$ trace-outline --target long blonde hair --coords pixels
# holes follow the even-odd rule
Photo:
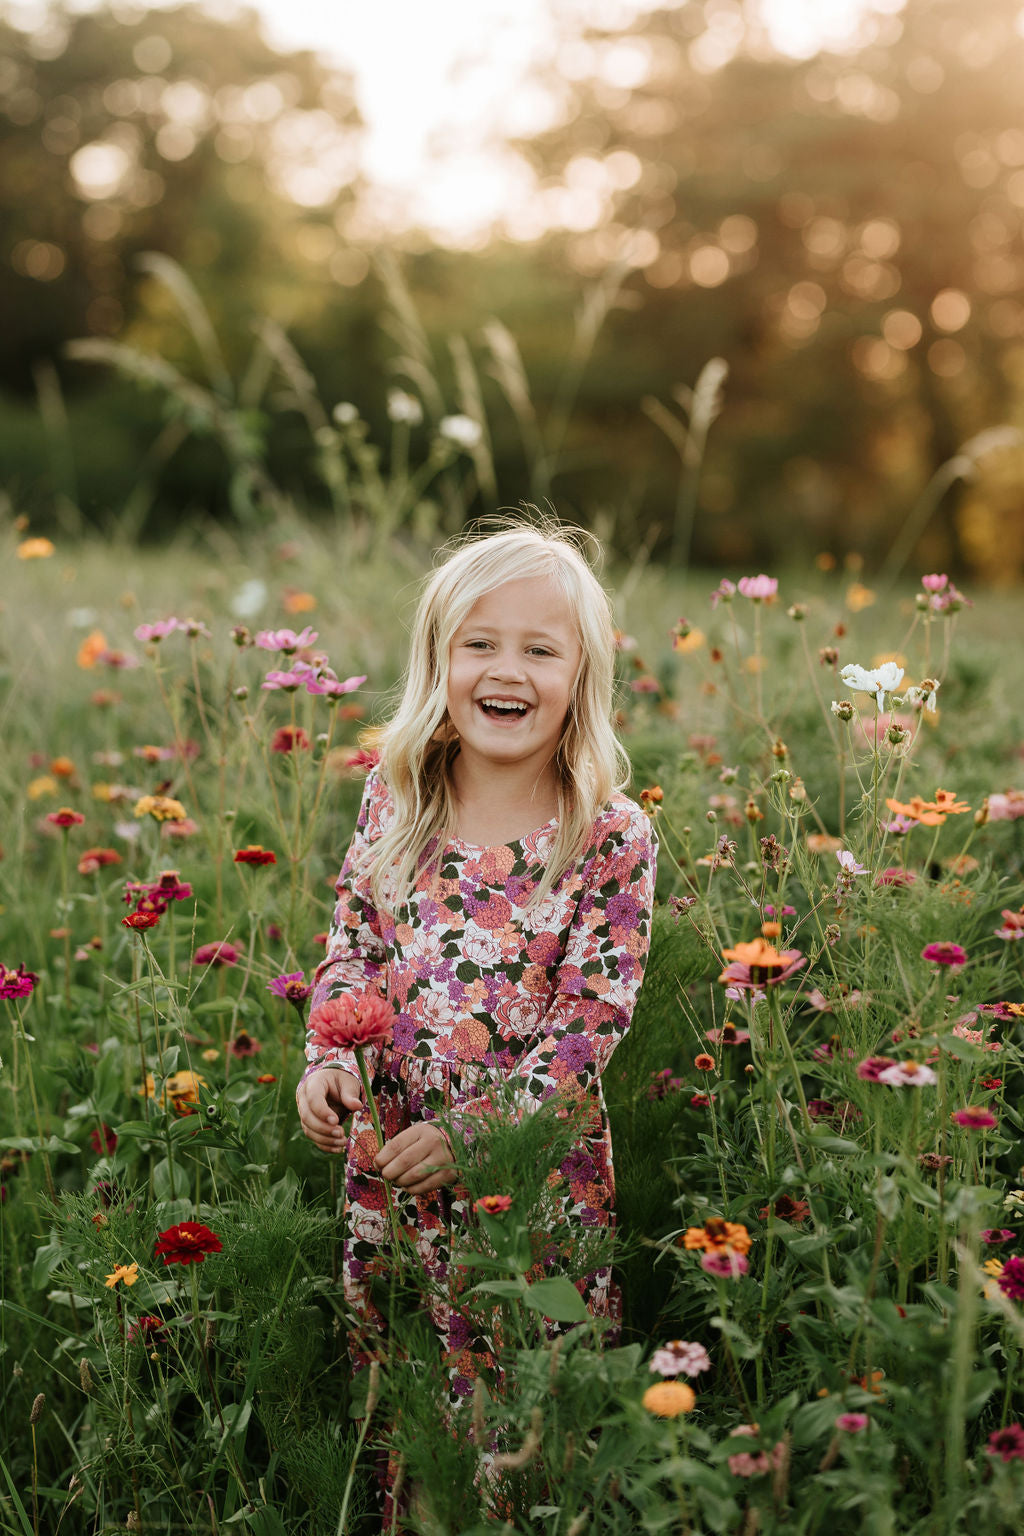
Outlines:
[[[533,524],[517,518],[490,519],[499,531],[461,538],[441,551],[446,557],[428,578],[417,608],[400,702],[391,720],[372,734],[380,750],[379,774],[394,803],[393,821],[369,849],[371,894],[378,909],[396,909],[409,901],[424,851],[436,839],[429,867],[437,871],[442,850],[455,834],[456,812],[449,768],[458,751],[458,740],[446,711],[451,640],[480,597],[513,580],[555,578],[568,600],[582,652],[564,727],[554,755],[559,820],[549,857],[529,905],[539,902],[586,849],[588,834],[600,809],[629,779],[629,761],[613,729],[614,637],[609,599],[583,551],[588,544],[595,557],[601,552],[595,537],[540,516]]]

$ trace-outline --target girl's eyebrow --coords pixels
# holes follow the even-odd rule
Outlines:
[[[565,636],[554,635],[549,632],[541,630],[534,631],[524,631],[520,633],[520,639],[543,640],[552,643],[564,643]],[[460,629],[459,633],[463,632],[491,636],[498,632],[491,626],[480,624],[464,624]]]

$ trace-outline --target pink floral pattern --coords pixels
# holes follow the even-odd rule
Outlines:
[[[585,854],[534,910],[523,911],[552,847],[554,821],[512,844],[482,847],[455,840],[444,848],[436,883],[424,872],[399,923],[374,908],[366,875],[355,870],[360,852],[386,829],[393,811],[387,789],[373,770],[368,777],[355,833],[336,887],[338,896],[325,959],[316,972],[312,1006],[377,983],[398,1012],[392,1042],[365,1051],[386,1139],[416,1120],[451,1115],[468,1138],[493,1082],[512,1082],[521,1114],[558,1092],[591,1103],[586,1135],[563,1163],[563,1218],[570,1228],[612,1225],[614,1186],[610,1139],[600,1077],[631,1019],[648,952],[657,845],[651,821],[635,803],[618,793],[598,815]],[[453,1403],[468,1394],[489,1353],[457,1309],[459,1238],[473,1223],[465,1188],[459,1185],[416,1198],[395,1190],[400,1220],[435,1288],[429,1310],[450,1374]],[[384,1323],[371,1298],[371,1282],[389,1238],[382,1184],[371,1163],[378,1148],[367,1109],[352,1116],[347,1150],[343,1280],[351,1317],[350,1350],[356,1366],[379,1353]],[[619,1305],[606,1268],[578,1283],[591,1314],[616,1320]],[[319,1049],[307,1043],[309,1060],[357,1069],[351,1052]]]

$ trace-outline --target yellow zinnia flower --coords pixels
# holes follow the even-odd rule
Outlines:
[[[684,1383],[674,1380],[665,1380],[649,1387],[643,1394],[642,1404],[650,1412],[660,1417],[672,1418],[691,1412],[696,1402],[696,1395],[692,1389]]]
[[[140,798],[135,806],[134,814],[138,819],[147,814],[153,816],[159,822],[169,821],[176,822],[187,820],[187,812],[180,802],[170,797],[159,795],[147,795]]]

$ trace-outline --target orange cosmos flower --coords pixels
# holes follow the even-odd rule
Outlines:
[[[77,651],[76,662],[78,667],[85,670],[93,670],[101,657],[106,654],[109,648],[105,635],[99,630],[93,630],[81,643]]]
[[[707,1252],[727,1250],[744,1255],[749,1252],[751,1241],[747,1228],[743,1225],[726,1221],[720,1218],[711,1218],[701,1227],[690,1227],[683,1235],[682,1246],[689,1250],[703,1250]]]

